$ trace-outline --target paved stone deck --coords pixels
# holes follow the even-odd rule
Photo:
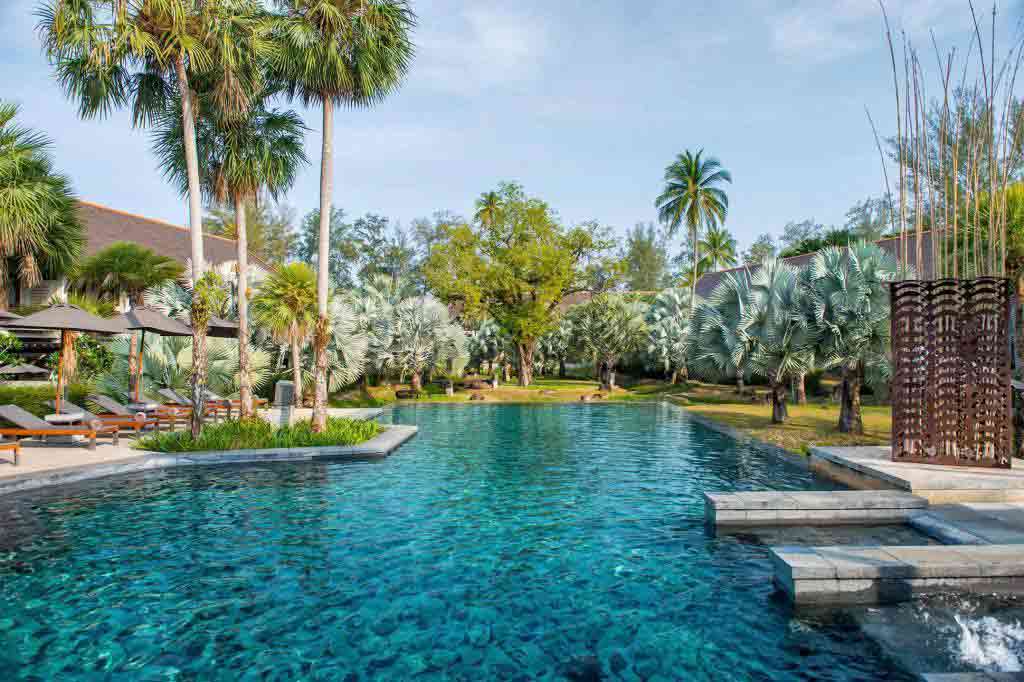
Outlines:
[[[1007,682],[1024,681],[1024,672],[973,672],[971,673],[933,673],[920,675],[922,682]]]
[[[96,451],[90,451],[84,446],[51,447],[26,445],[23,449],[20,466],[15,467],[8,458],[0,458],[0,487],[0,495],[108,476],[154,469],[182,466],[213,465],[280,461],[309,461],[319,459],[374,459],[386,457],[417,433],[417,426],[393,425],[371,440],[357,446],[224,451],[180,454],[165,454],[133,450],[129,439],[122,439],[119,447],[113,447],[107,439],[98,444]]]
[[[916,595],[932,592],[962,591],[983,593],[1000,592],[1024,593],[1024,545],[978,545],[966,547],[933,546],[923,547],[890,546],[872,547],[771,547],[775,583],[798,605],[815,604],[869,604],[905,601]]]
[[[1005,469],[927,465],[891,461],[890,447],[874,446],[853,447],[811,447],[810,467],[817,472],[859,489],[895,489],[907,491],[927,499],[933,504],[968,502],[1024,502],[1024,467]]]
[[[867,490],[823,492],[767,492],[705,493],[705,508],[709,521],[720,527],[726,526],[827,525],[905,523],[911,515],[928,507],[928,500],[905,492],[890,490]]]
[[[284,410],[274,407],[270,407],[259,410],[259,415],[274,425],[283,425],[286,412],[290,423],[294,423],[298,421],[309,421],[312,417],[312,408],[304,408]],[[328,416],[352,419],[371,420],[380,416],[385,411],[381,408],[327,408]]]

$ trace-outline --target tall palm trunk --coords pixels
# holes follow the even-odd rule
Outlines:
[[[698,228],[695,224],[692,230],[693,258],[693,267],[691,279],[691,287],[690,312],[691,320],[695,307],[695,297],[696,285],[699,274],[699,255]]]
[[[296,409],[302,407],[302,400],[303,392],[301,366],[301,348],[298,334],[293,332],[290,345],[291,349],[291,363],[293,387],[293,405]]]
[[[783,381],[772,382],[770,395],[772,407],[772,423],[783,424],[788,417],[788,409],[786,404],[787,394],[787,389]]]
[[[320,432],[326,427],[327,378],[328,305],[328,268],[333,165],[332,152],[333,120],[333,99],[325,94],[322,98],[323,114],[323,129],[320,189],[320,210],[317,289],[318,317],[314,334],[315,376],[315,388],[312,425],[313,432]]]
[[[794,391],[796,399],[796,403],[800,405],[807,405],[806,382],[806,372],[801,372],[794,377]]]
[[[240,417],[245,418],[252,416],[252,393],[250,379],[250,361],[248,347],[249,332],[248,325],[247,258],[247,221],[245,204],[240,194],[235,193],[234,199],[237,240],[237,247],[238,329],[239,376]]]
[[[190,87],[183,54],[178,53],[175,64],[181,98],[183,131],[189,200],[189,223],[193,284],[197,282],[204,271],[201,198],[195,130],[195,118]],[[205,390],[207,357],[206,322],[197,325],[193,319],[193,364],[191,381],[192,407],[191,429],[194,437],[198,437],[202,428],[205,405]]]
[[[410,383],[411,390],[415,393],[419,393],[422,389],[422,380],[420,371],[416,370],[411,372]]]
[[[863,423],[861,407],[861,387],[860,368],[848,369],[844,368],[842,372],[841,395],[841,405],[839,421],[839,431],[845,433],[863,434]]]

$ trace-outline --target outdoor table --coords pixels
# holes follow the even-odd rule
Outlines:
[[[77,425],[84,421],[84,413],[80,412],[68,412],[70,413],[52,414],[44,415],[44,420],[51,424],[65,426]],[[82,439],[82,436],[64,435],[58,436],[47,436],[43,438],[44,442],[63,444],[70,444],[75,443]]]

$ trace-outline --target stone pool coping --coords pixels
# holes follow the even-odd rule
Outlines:
[[[417,434],[419,428],[409,425],[389,425],[375,437],[361,444],[345,446],[255,449],[180,453],[163,453],[140,451],[138,455],[111,461],[85,464],[13,475],[0,478],[0,496],[25,491],[128,473],[183,466],[202,466],[270,462],[293,462],[323,460],[369,460],[385,458]]]

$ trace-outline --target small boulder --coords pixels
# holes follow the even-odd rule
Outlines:
[[[487,399],[482,394],[478,393],[474,393],[470,396],[469,400],[472,401],[484,401]]]

